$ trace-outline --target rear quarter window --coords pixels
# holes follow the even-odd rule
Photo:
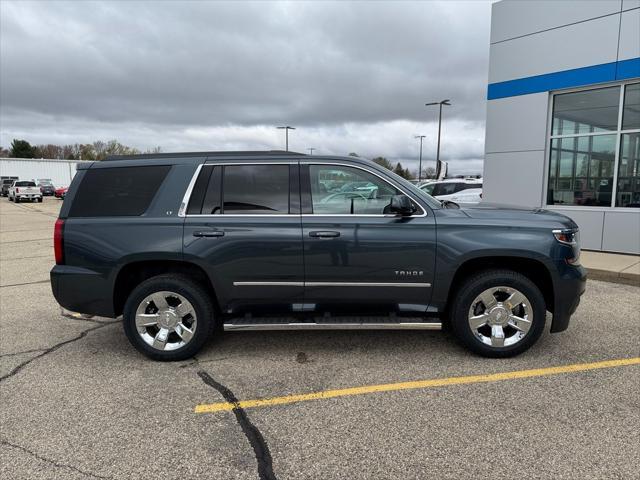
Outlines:
[[[142,166],[138,167],[122,167],[89,169],[84,176],[79,186],[69,212],[69,217],[135,216],[141,215],[146,211],[171,167],[167,166]]]

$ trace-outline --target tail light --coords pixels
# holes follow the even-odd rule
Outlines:
[[[63,236],[64,230],[64,219],[57,219],[55,223],[54,230],[54,251],[56,264],[64,264],[64,240]]]
[[[19,188],[16,187],[15,192],[15,193],[19,193],[20,192]]]
[[[40,192],[43,193],[44,192],[44,188],[42,187],[40,187]]]

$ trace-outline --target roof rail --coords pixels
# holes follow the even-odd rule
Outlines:
[[[269,150],[265,151],[215,151],[193,152],[158,153],[151,153],[127,155],[110,155],[106,157],[105,161],[129,160],[159,158],[173,158],[196,157],[213,157],[218,156],[222,157],[235,156],[280,156],[284,155],[301,156],[305,156],[306,154],[291,151],[273,150]]]

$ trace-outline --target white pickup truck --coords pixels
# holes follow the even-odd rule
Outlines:
[[[41,190],[33,181],[16,181],[9,189],[8,196],[9,200],[18,203],[25,200],[42,202],[43,198]]]

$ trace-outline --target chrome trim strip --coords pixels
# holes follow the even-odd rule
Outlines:
[[[189,200],[198,177],[201,170],[204,164],[199,164],[188,186],[178,211],[178,217],[185,217],[188,204]]]
[[[404,283],[396,282],[392,283],[380,282],[305,282],[305,287],[388,287],[421,288],[431,287],[431,283]]]
[[[237,218],[268,217],[349,217],[379,217],[402,218],[418,218],[427,216],[427,212],[424,208],[415,198],[408,194],[401,188],[379,174],[362,166],[345,163],[337,163],[329,161],[324,162],[320,161],[303,161],[297,160],[277,162],[223,162],[206,160],[205,163],[199,165],[194,174],[183,197],[178,213],[178,217],[194,217]],[[355,168],[362,170],[376,176],[400,191],[407,196],[421,209],[423,213],[419,215],[413,215],[406,217],[402,217],[392,214],[286,214],[225,214],[221,215],[205,214],[186,214],[186,210],[194,187],[200,172],[204,165],[226,166],[227,165],[290,165],[296,163],[303,165],[324,165],[343,166]]]
[[[442,322],[426,322],[368,323],[315,323],[293,322],[292,323],[272,324],[263,324],[259,323],[251,324],[241,324],[237,325],[230,323],[224,325],[224,331],[256,331],[298,330],[401,330],[405,329],[410,330],[442,330]]]
[[[310,287],[387,287],[426,288],[431,287],[431,283],[405,283],[397,282],[393,283],[377,282],[304,282],[272,281],[241,281],[237,282],[233,281],[233,286],[287,286]]]

